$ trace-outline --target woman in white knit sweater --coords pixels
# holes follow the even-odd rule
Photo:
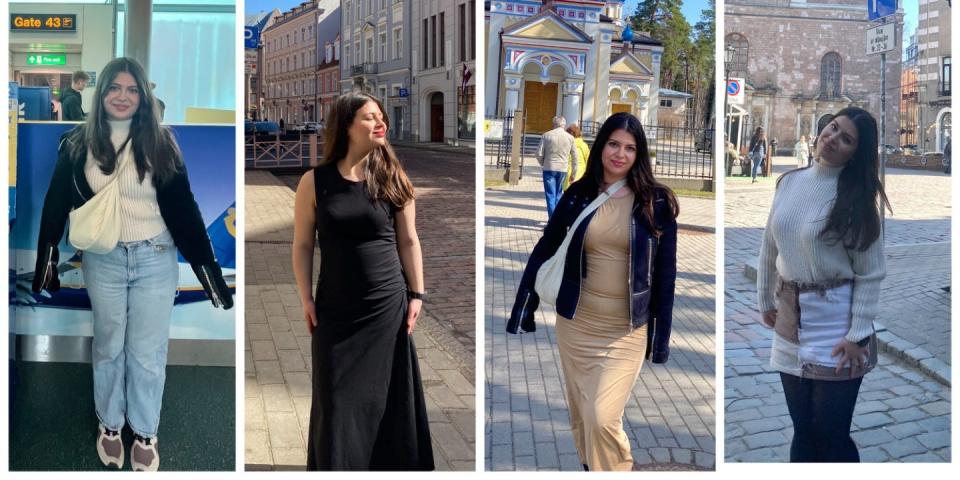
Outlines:
[[[814,165],[785,173],[779,180],[760,251],[758,279],[758,303],[764,324],[776,330],[771,353],[771,366],[780,372],[788,407],[794,426],[791,462],[859,462],[859,455],[849,433],[854,407],[863,375],[876,365],[877,351],[873,322],[877,314],[881,281],[885,275],[881,214],[884,206],[890,207],[879,179],[877,122],[867,111],[853,107],[839,111],[818,137]]]

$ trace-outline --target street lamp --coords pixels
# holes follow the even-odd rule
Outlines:
[[[726,142],[730,135],[730,127],[731,121],[728,109],[728,94],[727,90],[729,83],[730,71],[734,60],[735,50],[732,45],[727,45],[725,49],[724,63],[725,77],[725,81],[723,90],[724,96],[724,115],[726,123],[724,142],[724,148],[726,148]]]

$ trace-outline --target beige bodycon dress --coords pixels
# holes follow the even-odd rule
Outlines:
[[[630,445],[622,424],[624,408],[640,371],[646,348],[646,327],[631,330],[628,302],[629,225],[634,194],[619,198],[612,198],[603,204],[589,223],[585,238],[587,274],[583,281],[577,308],[573,319],[557,318],[556,335],[564,375],[573,436],[581,461],[593,471],[630,471],[633,464]]]

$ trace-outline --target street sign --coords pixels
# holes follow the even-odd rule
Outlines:
[[[882,53],[893,50],[896,45],[896,32],[894,23],[887,23],[867,30],[866,45],[866,54],[870,55]]]
[[[733,104],[742,105],[744,102],[744,87],[745,83],[743,78],[729,78],[726,88],[728,103]]]
[[[897,4],[897,0],[867,0],[867,7],[869,19],[871,21],[877,20],[884,17],[894,15],[896,12]]]
[[[77,32],[77,14],[10,14],[10,26],[11,32]]]
[[[255,26],[245,26],[244,35],[245,48],[251,49],[255,49],[259,46],[259,42],[260,34],[259,27]]]
[[[409,90],[405,88],[400,88],[398,94],[399,97],[408,97],[409,95]]]

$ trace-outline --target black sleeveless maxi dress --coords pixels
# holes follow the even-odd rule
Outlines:
[[[433,470],[434,464],[424,397],[413,338],[406,333],[407,289],[397,249],[393,207],[385,201],[371,201],[363,182],[352,182],[344,179],[334,164],[314,168],[316,195],[316,227],[321,259],[316,297],[317,324],[312,337],[312,401],[308,443],[308,470]]]

